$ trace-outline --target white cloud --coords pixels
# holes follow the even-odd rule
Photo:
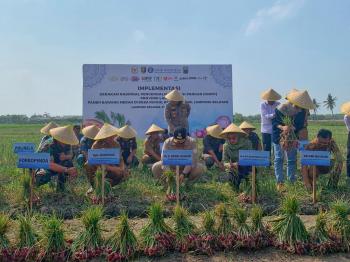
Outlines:
[[[256,14],[249,22],[245,30],[246,37],[255,33],[265,24],[271,22],[275,22],[283,20],[292,16],[298,10],[303,6],[305,0],[283,0],[285,1],[277,0],[272,6],[258,10]]]
[[[135,30],[132,34],[133,40],[138,43],[138,42],[142,42],[146,37],[144,32],[141,30]]]

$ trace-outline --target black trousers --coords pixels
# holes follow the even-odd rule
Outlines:
[[[347,159],[346,163],[347,167],[347,176],[350,177],[350,131],[348,134],[347,149]]]
[[[267,133],[262,133],[262,138],[263,150],[265,151],[269,151],[271,154],[272,140],[272,135]]]

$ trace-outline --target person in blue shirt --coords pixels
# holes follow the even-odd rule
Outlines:
[[[95,125],[91,125],[82,129],[82,132],[83,136],[80,141],[79,155],[77,157],[77,162],[79,166],[79,167],[83,167],[84,163],[87,161],[88,155],[88,150],[91,149],[93,144],[95,140],[94,139],[98,132],[99,132],[100,128]]]

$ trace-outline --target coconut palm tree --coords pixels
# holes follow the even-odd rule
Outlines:
[[[101,111],[96,111],[95,114],[95,118],[101,120],[106,123],[111,123],[111,121],[107,113],[103,110]]]
[[[324,106],[329,110],[330,110],[333,117],[334,117],[333,111],[334,107],[335,109],[336,103],[335,101],[338,99],[335,97],[334,97],[329,93],[325,101],[323,101]]]
[[[316,118],[317,112],[320,106],[320,104],[314,97],[313,99],[313,103],[315,107],[313,110],[314,112],[314,117],[316,121]]]

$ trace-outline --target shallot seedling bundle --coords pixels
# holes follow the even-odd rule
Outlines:
[[[193,232],[195,228],[194,224],[191,222],[187,210],[178,205],[178,206],[175,207],[173,219],[175,223],[175,227],[176,243],[176,247],[180,252],[184,253],[191,249],[193,249],[195,244],[196,238],[196,237],[193,233]]]
[[[287,131],[282,131],[281,136],[280,143],[283,150],[289,151],[292,149],[296,149],[298,146],[298,139],[293,129],[293,123],[294,121],[292,117],[288,116],[284,116],[282,119],[284,125],[289,127],[289,130]]]
[[[149,209],[148,216],[149,220],[148,224],[143,227],[140,233],[140,235],[144,249],[144,253],[149,256],[159,256],[164,254],[168,250],[173,249],[173,245],[175,241],[173,233],[170,227],[165,223],[163,215],[163,210],[162,206],[158,203],[153,203]]]
[[[108,261],[117,261],[130,258],[136,253],[137,249],[137,240],[135,235],[131,229],[129,224],[128,217],[127,213],[123,212],[119,217],[119,221],[117,225],[114,233],[108,241],[107,243],[108,249],[108,258],[107,256]]]
[[[253,237],[255,241],[255,242],[254,246],[249,247],[252,248],[256,249],[268,246],[271,244],[271,239],[270,235],[268,231],[265,227],[262,220],[263,218],[263,211],[261,207],[259,206],[255,206],[251,209],[251,213],[250,213],[252,225],[251,228]]]
[[[88,209],[84,212],[82,216],[82,220],[85,230],[77,236],[72,245],[72,250],[74,254],[74,258],[80,260],[85,259],[89,259],[100,256],[103,252],[102,251],[102,247],[104,243],[102,236],[102,231],[100,223],[103,216],[103,211],[102,207],[98,206],[93,206]]]
[[[283,200],[282,205],[280,209],[281,215],[272,221],[272,231],[277,239],[277,246],[290,252],[298,254],[303,254],[307,252],[308,246],[307,244],[309,236],[307,231],[301,219],[298,215],[299,208],[299,204],[296,198],[293,196],[291,197],[287,197]]]
[[[216,236],[215,223],[215,218],[213,212],[209,211],[206,211],[203,216],[203,222],[202,224],[203,226],[201,234],[198,237],[196,243],[196,252],[199,253],[208,255],[212,255],[213,254],[217,244],[216,242],[217,240]]]
[[[31,217],[27,215],[28,216],[24,216],[20,215],[18,219],[19,223],[18,242],[18,250],[17,248],[12,256],[20,261],[25,261],[30,260],[34,257],[36,252],[35,248],[38,240],[37,234],[34,231]]]
[[[229,249],[233,249],[235,246],[235,242],[233,234],[233,226],[230,219],[226,206],[222,203],[217,206],[215,210],[217,225],[218,245],[223,249],[227,250]]]
[[[349,213],[350,209],[349,203],[343,200],[338,200],[332,204],[331,207],[330,218],[329,216],[330,222],[330,227],[329,227],[331,234],[336,236],[341,242],[344,249],[344,250],[349,251],[350,249],[350,221],[348,218]]]

